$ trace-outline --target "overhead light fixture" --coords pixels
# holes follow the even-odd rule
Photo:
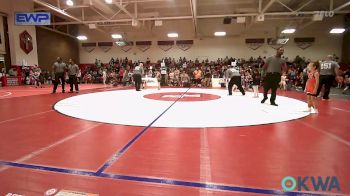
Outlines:
[[[122,35],[120,34],[113,34],[110,36],[114,39],[121,39],[122,37]]]
[[[284,34],[291,34],[295,32],[297,30],[295,29],[285,29],[281,32]]]
[[[106,0],[104,1],[108,4],[112,4],[113,2],[113,0]]]
[[[178,37],[178,33],[169,33],[166,35],[170,38],[177,38]]]
[[[335,34],[340,34],[344,32],[346,30],[343,28],[333,28],[330,32],[330,33]]]
[[[215,32],[214,35],[217,36],[226,36],[226,32]]]
[[[75,5],[73,4],[75,3],[71,0],[67,0],[66,3],[66,5],[71,6]]]
[[[77,39],[82,41],[87,40],[87,37],[83,35],[79,35],[81,36],[77,36]]]

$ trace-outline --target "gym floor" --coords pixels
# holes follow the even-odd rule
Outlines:
[[[341,194],[350,195],[350,126],[349,122],[350,110],[349,100],[334,98],[328,101],[319,101],[319,114],[308,114],[288,119],[283,119],[279,122],[257,122],[246,121],[241,125],[236,121],[244,118],[237,109],[238,102],[232,101],[230,110],[222,109],[223,113],[235,111],[236,116],[233,124],[221,124],[210,126],[211,117],[218,114],[202,115],[202,105],[196,105],[200,100],[191,103],[180,100],[188,92],[188,99],[196,99],[206,93],[214,95],[206,98],[203,103],[206,108],[211,102],[220,104],[227,99],[225,90],[215,89],[200,90],[195,88],[187,89],[148,89],[141,91],[138,96],[133,89],[120,87],[112,88],[101,85],[81,85],[80,93],[61,93],[51,94],[51,86],[39,89],[27,86],[0,88],[0,195],[14,194],[23,195],[43,195],[66,190],[101,195],[258,195],[262,194],[275,195],[296,195],[306,193],[311,195],[338,194],[340,192],[304,191],[283,192],[281,181],[287,176],[336,176],[340,184]],[[91,108],[107,108],[101,111],[115,111],[117,117],[113,119],[90,119],[88,115],[89,110],[85,110],[84,97],[99,95],[112,95],[104,93],[113,93],[121,97],[114,100],[120,110],[114,110],[115,106],[110,103],[105,104],[97,100],[91,102]],[[146,99],[147,95],[155,92],[168,93],[169,100],[154,100],[159,106],[155,105],[145,112],[135,104],[135,100],[146,100],[150,103],[155,96]],[[287,104],[281,101],[286,98],[305,102],[305,94],[293,91],[279,91],[277,101],[283,109]],[[271,106],[264,104],[266,114],[264,120],[269,118],[270,111],[279,112]],[[232,99],[242,99],[240,93],[236,92]],[[221,98],[212,100],[215,94],[222,92]],[[123,112],[126,104],[132,112]],[[182,114],[183,119],[177,121],[173,119]],[[139,119],[135,124],[130,123],[130,119]],[[82,104],[80,109],[70,103]],[[73,112],[81,110],[85,112],[78,114]],[[192,115],[194,119],[188,119],[186,115]],[[253,120],[258,118],[252,113]],[[189,126],[192,120],[195,126]],[[252,99],[247,94],[245,99]],[[179,96],[172,93],[179,92]]]

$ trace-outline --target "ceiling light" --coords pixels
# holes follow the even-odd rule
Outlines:
[[[340,34],[344,32],[346,30],[343,28],[333,28],[330,32],[330,33],[335,34]]]
[[[282,33],[287,34],[291,34],[295,32],[297,30],[295,29],[284,29],[282,32]]]
[[[71,6],[75,5],[73,4],[75,3],[71,0],[67,0],[66,3],[66,5]]]
[[[106,0],[104,1],[108,4],[112,4],[113,0]]]
[[[118,34],[113,34],[110,36],[114,39],[121,39],[122,37],[122,35]]]
[[[226,34],[226,32],[215,32],[214,35],[217,36],[225,36]]]
[[[169,33],[166,35],[170,38],[177,38],[178,37],[178,33]]]
[[[77,36],[77,39],[82,41],[87,40],[87,37],[83,35],[79,35],[81,36]]]

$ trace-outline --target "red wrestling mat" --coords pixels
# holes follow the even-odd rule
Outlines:
[[[19,94],[0,99],[0,196],[10,193],[22,195],[42,195],[50,189],[66,190],[103,195],[257,195],[261,194],[274,195],[282,194],[281,182],[284,177],[313,176],[318,177],[337,176],[342,194],[350,194],[350,156],[350,126],[348,121],[350,114],[350,102],[345,100],[319,101],[319,114],[292,121],[272,124],[229,128],[153,128],[151,123],[144,127],[114,125],[76,119],[58,113],[51,108],[57,101],[76,95],[67,93],[50,94],[51,88],[38,89],[26,87],[12,87],[7,89],[2,88],[1,92],[8,91]],[[279,92],[279,94],[305,101],[305,95],[297,92]],[[79,94],[113,90],[100,86],[94,86],[95,90],[87,89]],[[322,192],[313,190],[310,178],[306,183],[313,193],[340,193],[335,190]],[[159,117],[176,107],[176,101],[166,110],[159,111]],[[132,108],[136,103],[122,103],[116,100],[115,104],[129,104]],[[98,100],[91,105],[98,105]]]

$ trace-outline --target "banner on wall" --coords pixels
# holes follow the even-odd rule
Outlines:
[[[301,37],[297,38],[294,38],[294,41],[299,48],[303,49],[303,50],[308,48],[315,42],[315,38],[313,37]]]
[[[98,46],[105,52],[107,52],[112,48],[113,44],[113,42],[98,42]]]
[[[41,25],[50,25],[51,23],[51,13],[49,12],[23,12],[19,13],[15,13],[15,24],[18,25],[26,25],[24,26],[32,25],[36,25],[34,26]]]
[[[152,44],[152,41],[136,41],[136,47],[143,52],[144,52],[150,48]]]
[[[178,40],[177,42],[176,40],[176,44],[181,50],[185,51],[191,48],[194,42],[193,40]]]
[[[268,38],[267,41],[268,45],[273,48],[276,49],[278,49],[284,46],[285,45],[286,45],[289,40],[289,38]]]
[[[265,43],[265,39],[263,38],[252,38],[248,39],[245,39],[245,42],[248,47],[253,50],[257,50],[259,48]]]
[[[133,41],[119,41],[115,42],[117,46],[121,48],[121,50],[124,50],[122,51],[127,52],[132,49],[133,45],[134,45]]]
[[[174,45],[174,41],[158,41],[157,43],[159,47],[160,48],[164,51],[167,51],[171,49]]]
[[[90,53],[91,52],[96,48],[96,43],[94,42],[92,43],[82,43],[82,48],[86,51]]]

